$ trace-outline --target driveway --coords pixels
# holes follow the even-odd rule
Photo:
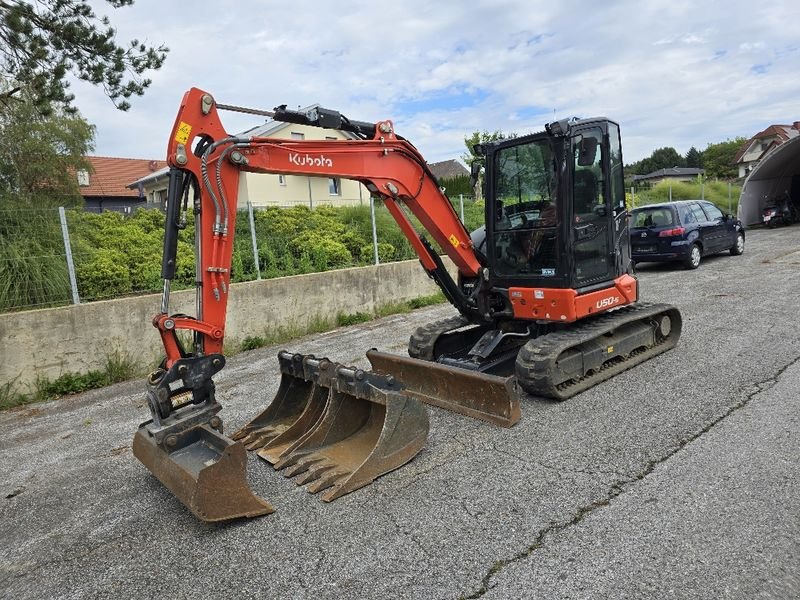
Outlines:
[[[328,505],[252,455],[248,464],[250,487],[277,507],[274,515],[222,525],[201,524],[131,455],[130,444],[137,425],[147,418],[142,382],[136,381],[0,414],[0,596],[11,598],[377,598],[797,598],[800,594],[800,336],[799,308],[800,227],[749,232],[744,256],[708,257],[696,272],[658,264],[639,268],[642,301],[675,303],[683,313],[684,329],[678,347],[562,403],[525,399],[521,423],[508,430],[433,408],[428,445],[411,463]],[[364,351],[371,347],[404,354],[408,333],[418,324],[453,314],[450,306],[438,306],[293,341],[287,349],[365,366]],[[264,406],[277,390],[277,346],[233,356],[217,380],[227,432],[233,431]]]

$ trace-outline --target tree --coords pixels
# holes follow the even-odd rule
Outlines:
[[[74,97],[69,91],[68,74],[101,87],[119,110],[127,110],[130,106],[128,98],[142,95],[152,81],[143,77],[144,73],[161,67],[168,51],[165,46],[149,47],[135,38],[124,47],[117,44],[114,31],[107,16],[97,17],[88,1],[76,0],[0,0],[0,76],[7,86],[0,94],[0,103],[6,104],[22,90],[26,90],[35,106],[42,112],[49,112],[56,103],[69,109]],[[133,4],[133,0],[105,0],[115,9]]]
[[[703,164],[703,158],[702,153],[693,146],[687,151],[685,157],[685,161],[686,167],[695,168],[702,168]]]
[[[479,201],[482,197],[482,174],[485,168],[485,157],[474,149],[476,145],[508,139],[516,137],[517,133],[512,133],[506,134],[499,130],[491,133],[485,130],[481,132],[477,131],[473,132],[470,136],[465,137],[464,140],[467,151],[461,158],[471,169],[473,164],[477,162],[481,167],[481,173],[475,185],[474,191],[475,199]]]
[[[706,176],[722,179],[735,179],[738,175],[738,171],[734,161],[735,155],[747,139],[743,137],[737,137],[737,138],[714,144],[709,143],[707,147],[703,152],[703,163]]]
[[[74,111],[69,113],[55,105],[48,114],[42,114],[32,100],[23,91],[20,96],[6,106],[0,105],[0,199],[5,204],[18,201],[33,206],[44,206],[73,205],[81,202],[76,173],[80,170],[91,170],[84,156],[93,149],[94,128]]]

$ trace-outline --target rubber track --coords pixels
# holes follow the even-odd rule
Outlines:
[[[521,349],[516,362],[517,383],[527,392],[533,395],[565,400],[619,373],[645,361],[674,347],[679,339],[681,329],[680,314],[674,306],[663,304],[650,304],[642,303],[599,316],[586,323],[573,328],[550,333],[531,340]],[[673,319],[672,331],[669,336],[653,346],[607,364],[593,374],[556,385],[551,378],[557,358],[567,349],[597,338],[625,324],[668,313]]]
[[[410,357],[422,360],[430,361],[434,361],[434,349],[436,342],[441,335],[450,331],[466,326],[470,322],[460,314],[455,316],[441,319],[419,327],[411,334],[408,346],[408,353]]]

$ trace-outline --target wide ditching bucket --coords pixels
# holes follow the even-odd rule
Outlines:
[[[369,484],[378,477],[401,466],[410,460],[424,447],[429,429],[427,410],[417,399],[405,393],[403,384],[391,375],[381,375],[306,355],[281,352],[278,356],[282,378],[276,397],[266,409],[232,436],[250,450],[257,450],[257,454],[289,477],[295,477],[298,485],[307,485],[310,493],[324,492],[320,498],[328,502]]]
[[[418,359],[383,352],[373,349],[366,353],[375,373],[393,377],[403,382],[405,394],[428,404],[505,427],[511,427],[521,419],[521,410],[519,396],[516,390],[513,377],[504,377],[458,368]]]
[[[171,369],[158,371],[149,378],[147,396],[153,418],[140,426],[135,435],[132,448],[134,456],[198,518],[209,523],[245,517],[256,517],[274,512],[273,506],[250,491],[246,477],[247,456],[244,446],[222,434],[222,420],[216,415],[222,407],[214,400],[214,385],[210,377],[222,367],[224,359],[220,354],[206,357],[195,357],[178,360]]]

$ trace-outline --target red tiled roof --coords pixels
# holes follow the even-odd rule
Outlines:
[[[796,136],[797,127],[796,129],[797,122],[792,125],[785,125],[775,124],[771,125],[764,130],[754,135],[742,145],[736,154],[733,160],[734,164],[738,163],[747,152],[754,141],[772,137],[777,137],[778,139],[773,141],[765,151],[760,154],[759,159],[769,150],[775,145],[779,145],[784,142]]]
[[[93,168],[93,172],[89,172],[89,186],[80,186],[81,195],[85,197],[111,196],[116,197],[139,197],[139,192],[135,189],[129,189],[125,187],[132,182],[151,173],[167,166],[167,162],[160,160],[134,159],[90,156],[86,158]]]

